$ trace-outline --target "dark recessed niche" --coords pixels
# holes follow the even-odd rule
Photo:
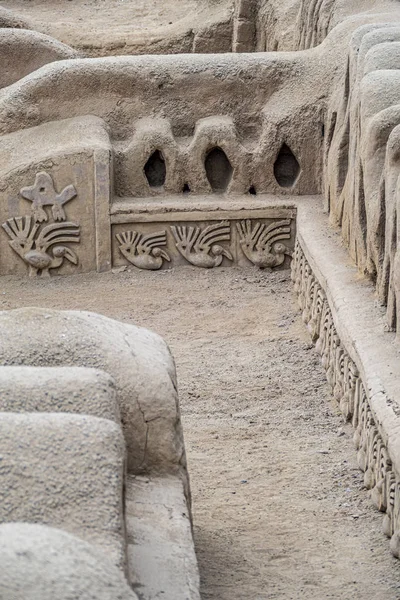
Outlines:
[[[219,147],[215,147],[207,153],[205,160],[205,169],[207,177],[213,192],[221,193],[226,191],[232,177],[233,169],[231,163],[223,150]]]
[[[280,187],[289,188],[295,184],[300,172],[300,165],[290,148],[284,143],[281,148],[274,165],[274,173],[276,180]]]
[[[166,177],[166,169],[164,157],[160,151],[156,150],[150,157],[146,163],[144,167],[144,172],[150,187],[161,187],[164,185]]]
[[[256,189],[253,185],[249,187],[248,193],[251,195],[257,195],[257,193]]]
[[[191,192],[189,191],[191,191],[189,186],[188,183],[185,183],[182,189],[182,193],[186,194]]]

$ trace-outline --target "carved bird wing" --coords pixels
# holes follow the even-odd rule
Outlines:
[[[55,223],[45,226],[41,231],[36,241],[36,249],[42,252],[46,252],[49,247],[55,244],[72,242],[76,243],[80,243],[80,234],[79,225],[72,222],[64,222],[60,223]]]
[[[32,219],[29,215],[28,217],[19,217],[8,219],[2,226],[4,230],[10,238],[10,244],[15,251],[19,254],[27,252],[31,250],[33,246],[35,236],[39,226],[36,222],[31,229]]]
[[[77,194],[75,187],[71,184],[67,186],[60,193],[56,195],[55,200],[55,202],[61,206],[62,206],[66,203],[78,195]]]
[[[240,242],[247,244],[252,251],[254,249],[262,232],[266,229],[265,225],[257,221],[253,228],[250,218],[245,221],[237,222],[237,229],[241,237]]]
[[[205,228],[196,239],[194,246],[195,250],[200,252],[209,251],[214,244],[221,241],[229,241],[231,233],[230,229],[230,225],[228,221],[224,221],[219,223],[211,225]]]
[[[198,227],[174,226],[171,226],[171,230],[176,242],[178,248],[182,249],[185,252],[191,252],[196,242],[201,234],[201,229]]]
[[[280,240],[286,239],[290,239],[291,235],[291,230],[290,225],[291,221],[290,219],[286,219],[280,221],[274,222],[267,227],[264,224],[264,228],[262,232],[260,232],[259,238],[257,242],[257,249],[262,250],[270,250],[273,244]]]
[[[138,250],[146,254],[150,254],[152,249],[156,248],[154,247],[164,246],[167,244],[166,231],[158,231],[160,232],[155,232],[144,235],[142,235],[140,241],[138,245]]]
[[[120,234],[116,234],[117,241],[118,241],[122,249],[133,249],[135,254],[138,245],[142,236],[139,232],[135,231],[127,231]]]

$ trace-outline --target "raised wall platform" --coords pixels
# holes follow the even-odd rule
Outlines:
[[[372,283],[361,278],[356,268],[349,263],[348,256],[340,241],[340,235],[327,225],[326,216],[320,208],[320,204],[309,202],[304,198],[298,205],[298,225],[296,246],[292,266],[292,275],[303,318],[319,353],[334,395],[338,402],[345,421],[351,421],[355,429],[354,440],[358,455],[359,466],[365,474],[364,484],[371,492],[372,499],[377,508],[385,514],[383,528],[386,535],[391,538],[391,550],[396,557],[400,557],[400,380],[398,374],[400,348],[393,333],[387,331],[383,311],[376,300]]]

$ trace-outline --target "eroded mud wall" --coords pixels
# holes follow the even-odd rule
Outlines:
[[[387,305],[388,324],[392,328],[396,328],[396,298],[400,291],[396,282],[397,247],[399,242],[399,232],[397,228],[397,216],[399,160],[400,86],[400,25],[395,22],[384,22],[361,26],[354,31],[349,44],[346,72],[330,103],[327,119],[327,133],[324,164],[326,208],[334,225],[340,226],[351,256],[361,271],[376,282],[378,296],[382,303]]]

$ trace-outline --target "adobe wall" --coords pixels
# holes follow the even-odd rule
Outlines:
[[[311,0],[259,3],[241,0],[231,7],[228,35],[222,35],[219,24],[188,37],[190,43],[174,46],[174,51],[202,53],[165,56],[78,57],[73,49],[35,32],[13,28],[2,33],[6,69],[1,78],[0,107],[0,274],[40,276],[122,268],[153,270],[191,264],[201,269],[236,265],[265,268],[288,268],[294,251],[293,273],[304,319],[309,326],[345,419],[354,421],[360,466],[378,509],[386,513],[385,529],[396,557],[400,554],[399,415],[394,336],[387,337],[370,304],[366,305],[343,250],[330,245],[326,223],[339,227],[353,264],[370,278],[387,313],[387,329],[395,331],[400,303],[398,202],[399,196],[400,90],[400,12],[394,2]],[[153,517],[133,500],[150,494],[156,507],[161,491],[167,489],[176,514],[182,516],[189,494],[173,364],[165,347],[143,331],[130,343],[131,330],[94,316],[59,315],[28,311],[0,317],[4,340],[1,349],[4,364],[74,368],[78,365],[104,370],[115,379],[121,423],[98,414],[85,418],[77,414],[47,418],[15,414],[3,423],[6,432],[25,428],[34,440],[37,431],[52,444],[52,431],[73,428],[79,445],[98,432],[113,439],[115,480],[105,521],[92,525],[97,544],[111,547],[115,565],[126,570],[133,565],[130,580],[139,586],[149,569],[129,540],[137,527],[150,531]],[[183,579],[185,556],[191,555],[193,568],[185,585],[198,594],[197,575],[188,520],[179,523],[186,550],[179,557]],[[149,390],[148,353],[161,366],[161,384]],[[74,535],[83,528],[78,519],[69,528],[56,518],[49,523]],[[130,512],[124,522],[121,512],[125,481]],[[146,539],[146,553],[152,556],[159,540]],[[12,465],[29,464],[30,456],[22,451]],[[14,28],[24,24],[16,18],[2,14]],[[104,537],[103,522],[112,523],[112,535]],[[69,455],[61,435],[59,455]],[[378,357],[372,351],[378,340],[383,353]],[[172,584],[167,570],[161,587]],[[157,477],[150,487],[145,477],[150,473]],[[356,313],[359,307],[365,309],[363,322]],[[29,327],[40,322],[34,337]],[[110,390],[110,412],[116,400]],[[90,468],[90,451],[83,467]],[[124,472],[125,451],[129,471]],[[159,522],[169,522],[164,512]],[[47,448],[38,448],[39,459]]]
[[[0,312],[0,459],[0,555],[3,567],[0,574],[0,596],[10,600],[18,595],[25,598],[77,597],[110,600],[117,598],[153,600],[162,594],[167,600],[199,600],[199,579],[191,528],[190,492],[180,415],[174,362],[164,341],[152,332],[91,313],[57,311],[37,308]]]

